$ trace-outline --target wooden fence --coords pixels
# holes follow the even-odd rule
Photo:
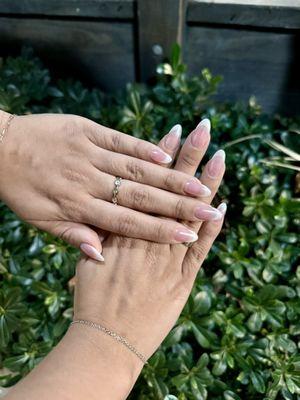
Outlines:
[[[279,111],[291,114],[300,114],[300,7],[271,6],[238,4],[219,4],[196,0],[17,0],[0,0],[0,56],[19,54],[22,45],[30,45],[49,67],[59,76],[74,76],[90,84],[96,84],[104,90],[110,91],[122,88],[129,81],[146,81],[154,76],[156,64],[169,56],[171,45],[176,41],[182,45],[183,57],[191,73],[197,73],[204,67],[210,68],[213,73],[223,75],[224,79],[218,97],[223,100],[246,100],[254,94],[267,112]]]

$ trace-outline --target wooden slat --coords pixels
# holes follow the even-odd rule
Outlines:
[[[242,25],[267,28],[300,29],[300,7],[288,7],[236,4],[224,4],[208,3],[195,0],[190,0],[189,3],[187,13],[187,22],[193,24],[219,24]]]
[[[135,79],[133,37],[132,24],[127,22],[120,23],[81,21],[69,21],[37,19],[0,18],[0,56],[11,55],[19,55],[22,45],[32,46],[35,52],[51,70],[56,76],[78,78],[93,85],[97,85],[104,90],[113,91],[124,87],[126,83]]]
[[[172,45],[176,42],[182,45],[184,36],[186,9],[186,0],[137,0],[138,27],[138,38],[140,73],[141,80],[145,81],[150,78],[155,74],[155,66],[165,58],[170,56],[170,52]]]
[[[300,66],[299,50],[300,44],[300,34],[295,31],[288,31],[284,33],[266,32],[242,29],[238,30],[229,28],[201,27],[192,26],[188,31],[188,41],[186,45],[187,60],[190,73],[197,74],[202,68],[207,67],[215,74],[223,75],[224,79],[219,92],[219,99],[227,101],[247,101],[251,95],[255,95],[266,112],[275,112],[279,111],[299,115],[300,111],[300,80],[299,76]]]
[[[110,18],[131,19],[134,17],[134,0],[0,0],[0,14],[41,15],[49,16],[80,17]]]

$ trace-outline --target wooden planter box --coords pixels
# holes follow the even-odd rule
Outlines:
[[[155,65],[169,55],[171,44],[177,41],[182,45],[184,59],[191,73],[196,74],[204,67],[209,67],[213,73],[224,75],[224,82],[221,86],[218,98],[225,101],[247,100],[251,95],[255,95],[266,111],[300,114],[300,7],[280,7],[231,4],[211,4],[206,1],[183,0],[0,0],[0,56],[19,54],[22,45],[30,45],[51,69],[59,76],[74,76],[90,84],[95,84],[107,91],[116,90],[123,87],[129,81],[139,80],[146,81],[154,75]]]

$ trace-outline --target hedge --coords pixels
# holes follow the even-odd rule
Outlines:
[[[221,80],[205,69],[197,76],[189,76],[180,61],[180,49],[174,46],[171,63],[157,66],[157,80],[151,87],[131,83],[126,90],[109,96],[96,88],[88,88],[74,80],[53,80],[48,69],[26,48],[19,57],[2,59],[0,66],[0,109],[19,114],[47,112],[72,113],[85,116],[98,122],[156,143],[176,123],[182,123],[185,136],[204,117],[210,118],[212,123],[212,142],[208,155],[223,147],[227,154],[227,170],[217,203],[222,199],[228,202],[228,212],[223,230],[199,274],[190,297],[175,327],[144,369],[129,399],[150,400],[203,400],[300,399],[300,321],[300,286],[299,241],[300,203],[296,197],[299,190],[299,155],[295,150],[299,144],[299,119],[265,115],[252,97],[247,104],[217,104],[213,97]],[[0,204],[0,370],[0,386],[11,386],[32,369],[62,337],[72,319],[72,289],[69,282],[74,274],[77,252],[64,243],[21,222],[5,205]]]

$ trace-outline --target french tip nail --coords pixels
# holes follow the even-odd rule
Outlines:
[[[175,135],[179,138],[181,137],[182,133],[182,126],[179,124],[177,124],[173,126],[169,132],[170,135],[170,133]]]
[[[166,153],[165,152],[165,156],[164,160],[161,161],[161,163],[166,163],[166,164],[171,162],[172,161],[172,157]]]
[[[198,124],[196,128],[200,127],[201,126],[205,126],[209,132],[211,128],[211,123],[209,119],[208,118],[204,118],[206,119],[201,120],[199,124]]]
[[[89,257],[97,261],[103,262],[105,260],[101,253],[94,247],[86,243],[82,243],[80,246],[81,251]]]
[[[224,202],[223,202],[216,208],[223,214],[221,215],[225,215],[225,214],[227,210],[227,204]]]
[[[226,155],[225,151],[222,149],[219,150],[215,153],[213,157],[216,157],[217,156],[222,158],[223,160],[224,161],[225,161]]]
[[[202,184],[201,187],[202,185],[202,194],[203,192],[202,196],[210,196],[211,194],[211,190],[206,186]]]

